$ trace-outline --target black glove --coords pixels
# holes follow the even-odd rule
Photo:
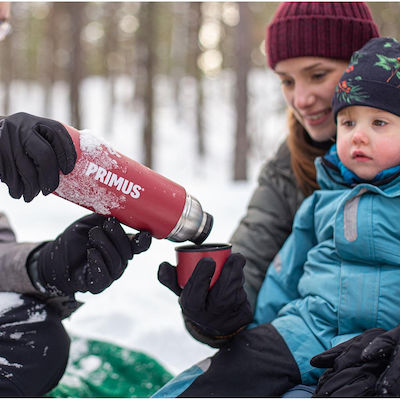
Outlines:
[[[51,193],[58,187],[60,170],[66,175],[73,170],[77,156],[72,140],[65,127],[60,123],[56,121],[31,115],[26,113],[17,113],[3,119],[0,123],[0,180],[7,185],[11,196],[18,199],[22,196],[26,202],[30,202],[41,190],[44,195]]]
[[[395,328],[384,333],[375,338],[365,349],[362,354],[362,359],[367,363],[382,360],[381,362],[387,364],[386,368],[380,376],[376,385],[376,395],[383,397],[400,397],[400,391],[400,325]]]
[[[84,292],[99,293],[109,286],[112,282],[120,277],[126,268],[128,262],[134,255],[147,250],[151,242],[151,235],[147,232],[140,232],[131,240],[116,219],[95,214],[91,214],[80,219],[71,225],[53,241],[47,243],[38,249],[33,251],[33,255],[28,260],[28,269],[32,282],[42,293],[60,296],[73,294],[77,292]]]
[[[233,335],[246,326],[252,321],[253,317],[246,293],[243,288],[244,279],[243,270],[245,259],[241,254],[237,253],[229,256],[218,279],[210,290],[209,286],[215,269],[215,261],[207,257],[200,259],[193,273],[183,289],[179,287],[177,281],[176,268],[166,262],[162,263],[159,268],[158,275],[159,281],[180,297],[179,302],[185,319],[194,324],[194,328],[199,335],[188,327],[189,332],[197,339],[213,346],[213,344],[205,340],[201,336],[221,337],[223,343],[226,336]]]
[[[363,350],[368,346],[371,341],[386,331],[378,327],[366,331],[362,334],[355,337],[316,356],[311,359],[310,364],[315,367],[320,368],[328,368],[320,378],[315,392],[313,397],[370,397],[375,395],[375,386],[378,378],[384,369],[386,365],[382,360],[376,360],[366,363],[362,359]]]

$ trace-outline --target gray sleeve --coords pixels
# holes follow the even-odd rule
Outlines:
[[[291,231],[294,215],[304,197],[297,188],[295,179],[290,167],[290,155],[287,146],[283,144],[274,159],[265,164],[260,174],[258,185],[251,198],[245,215],[231,238],[234,252],[239,252],[245,256],[247,261],[244,269],[245,279],[245,288],[251,305],[254,310],[258,292],[264,280],[267,269],[274,257],[280,249]]]
[[[26,261],[29,254],[34,248],[38,246],[38,243],[17,243],[15,235],[5,214],[0,211],[0,291],[9,291],[28,294],[37,294],[38,292],[33,286],[28,275],[26,268]]]

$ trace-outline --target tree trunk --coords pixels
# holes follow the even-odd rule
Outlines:
[[[77,128],[81,128],[80,97],[79,90],[83,76],[83,54],[81,42],[81,37],[84,21],[83,13],[84,14],[85,3],[80,3],[78,2],[67,8],[69,12],[70,19],[71,41],[71,55],[69,67],[70,97],[70,103],[71,125]]]
[[[116,101],[115,90],[115,77],[116,73],[113,69],[113,66],[109,66],[108,59],[111,53],[118,48],[118,25],[115,16],[120,4],[118,3],[105,4],[105,27],[103,51],[104,68],[106,72],[107,81],[108,105],[108,110],[105,116],[105,120],[104,124],[106,136],[111,136],[114,123],[114,109]]]
[[[196,80],[196,92],[197,92],[195,108],[195,125],[196,123],[195,129],[197,140],[197,153],[200,157],[204,157],[205,153],[205,144],[203,120],[203,112],[204,96],[202,82],[202,72],[198,66],[197,62],[201,53],[201,50],[199,46],[199,34],[202,22],[201,2],[192,2],[190,5],[190,36],[189,34],[190,42],[190,55],[192,62],[193,73]]]
[[[13,78],[12,57],[12,40],[11,35],[6,38],[2,44],[1,53],[2,57],[1,64],[1,73],[3,84],[3,109],[1,113],[0,111],[0,116],[5,116],[9,114],[10,110],[10,99],[11,83]]]
[[[143,140],[145,151],[145,157],[144,164],[150,168],[153,166],[153,149],[154,127],[154,80],[156,56],[156,36],[154,31],[156,24],[154,23],[157,15],[157,4],[149,2],[141,5],[144,9],[144,19],[145,23],[144,27],[145,37],[145,61],[146,79],[144,91],[144,123]]]
[[[248,141],[247,128],[248,106],[248,91],[247,80],[250,68],[250,64],[251,44],[249,27],[250,23],[250,11],[247,3],[239,2],[239,10],[240,20],[236,28],[236,34],[235,47],[236,47],[234,64],[236,79],[235,96],[236,118],[235,148],[234,153],[234,175],[233,177],[235,181],[243,180],[247,180],[247,163]]]
[[[52,108],[53,101],[52,92],[55,79],[55,62],[54,57],[46,57],[50,54],[54,55],[57,50],[57,13],[55,9],[56,5],[53,3],[49,3],[49,13],[46,19],[46,30],[45,39],[41,46],[41,58],[43,61],[40,66],[41,68],[44,93],[44,103],[43,107],[45,116],[51,119],[53,111]]]
[[[174,96],[177,112],[177,117],[181,118],[181,106],[179,101],[180,85],[181,80],[184,76],[186,71],[186,61],[188,45],[188,37],[189,23],[188,19],[190,14],[190,3],[184,2],[176,2],[171,3],[173,14],[173,22],[172,27],[170,59],[171,59],[171,70],[170,74],[174,85]]]

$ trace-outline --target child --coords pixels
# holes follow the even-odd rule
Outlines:
[[[373,39],[353,55],[349,66],[338,84],[333,101],[333,110],[337,125],[337,144],[333,146],[327,155],[316,160],[318,180],[321,188],[306,199],[296,214],[292,233],[272,263],[258,297],[254,327],[239,334],[215,355],[178,377],[181,383],[179,391],[167,393],[187,397],[205,397],[280,396],[296,384],[316,384],[323,370],[311,367],[310,361],[312,357],[369,329],[377,327],[387,329],[395,328],[400,320],[400,232],[398,218],[400,207],[400,43],[390,38]]]
[[[398,220],[400,203],[400,43],[390,38],[377,38],[370,41],[359,51],[354,53],[349,66],[339,82],[333,101],[333,110],[337,125],[337,141],[328,154],[315,162],[321,189],[304,201],[296,216],[292,233],[273,262],[259,295],[255,321],[259,324],[273,320],[272,324],[284,338],[299,366],[303,383],[309,384],[317,382],[321,370],[313,369],[309,363],[311,357],[368,329],[376,327],[387,329],[395,328],[400,320],[400,232]]]

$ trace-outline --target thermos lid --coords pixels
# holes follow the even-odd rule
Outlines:
[[[206,212],[204,212],[206,219],[204,226],[200,233],[194,238],[191,241],[197,245],[199,245],[204,242],[210,233],[213,225],[213,216]]]

